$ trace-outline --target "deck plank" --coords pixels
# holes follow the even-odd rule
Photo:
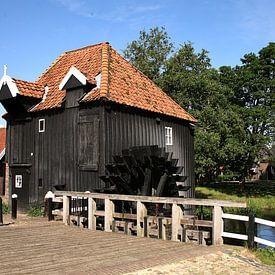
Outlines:
[[[43,223],[29,225],[9,227],[0,227],[0,245],[1,249],[0,258],[0,274],[37,274],[41,272],[51,274],[71,273],[100,274],[119,274],[151,267],[161,264],[165,264],[174,262],[198,255],[207,254],[212,248],[199,247],[194,245],[154,239],[130,236],[110,232],[94,231],[77,227],[70,226],[66,226],[58,222],[47,222]]]

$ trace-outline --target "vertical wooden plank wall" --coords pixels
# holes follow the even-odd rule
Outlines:
[[[183,175],[189,176],[184,184],[192,187],[187,193],[187,197],[194,197],[194,184],[195,180],[194,173],[194,155],[193,130],[191,130],[188,124],[182,121],[176,121],[172,119],[162,117],[159,123],[156,119],[158,116],[153,114],[143,113],[134,109],[128,108],[126,110],[121,107],[120,109],[114,108],[105,112],[106,137],[106,144],[105,153],[106,163],[112,162],[112,156],[121,154],[123,149],[126,149],[132,146],[151,145],[157,145],[161,147],[165,147],[167,152],[173,152],[173,158],[179,158],[178,166],[184,166]],[[173,146],[165,146],[165,126],[173,127]]]

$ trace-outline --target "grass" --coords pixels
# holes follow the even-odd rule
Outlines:
[[[236,201],[243,202],[247,202],[247,209],[230,209],[230,211],[236,212],[244,214],[248,214],[248,212],[254,212],[258,217],[269,218],[275,219],[275,185],[274,181],[269,183],[265,183],[249,184],[245,185],[243,189],[237,184],[224,183],[222,184],[202,186],[196,187],[196,197],[201,198]]]
[[[254,252],[257,258],[258,258],[265,264],[270,265],[274,265],[275,267],[275,249],[271,248],[259,248],[254,251]]]

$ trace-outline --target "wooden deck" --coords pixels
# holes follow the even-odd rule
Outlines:
[[[210,253],[221,248],[211,247],[200,247],[193,245],[161,240],[130,236],[116,233],[96,231],[70,226],[66,226],[59,222],[45,222],[47,221],[29,225],[11,226],[4,226],[0,227],[0,274],[65,274],[120,274],[139,270],[159,265],[172,263],[181,260]]]

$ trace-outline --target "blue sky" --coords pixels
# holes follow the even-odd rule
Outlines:
[[[80,0],[10,0],[1,2],[0,15],[1,34],[0,51],[0,76],[3,64],[8,64],[8,74],[13,77],[30,81],[35,81],[40,74],[49,66],[52,61],[64,51],[104,41],[109,41],[113,47],[119,51],[125,48],[127,44],[138,37],[139,31],[143,29],[147,30],[155,26],[165,26],[172,40],[178,46],[186,41],[192,41],[197,51],[203,48],[208,50],[214,67],[225,65],[235,66],[240,63],[240,58],[245,54],[251,52],[257,52],[270,42],[275,40],[275,0],[155,0],[118,0],[112,1]],[[1,106],[0,113],[5,112]],[[5,121],[1,120],[0,124],[4,125]]]

